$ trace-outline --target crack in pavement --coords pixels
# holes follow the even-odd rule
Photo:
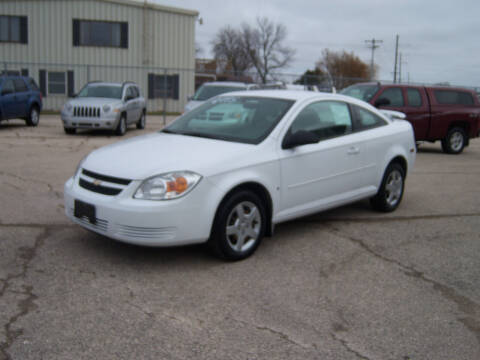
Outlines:
[[[459,311],[467,316],[465,317],[457,318],[477,339],[480,344],[480,320],[474,317],[480,318],[480,305],[465,296],[458,294],[455,289],[440,283],[428,277],[422,272],[417,270],[412,266],[405,265],[399,261],[385,256],[375,251],[361,239],[343,234],[340,229],[332,225],[326,224],[331,229],[330,232],[340,237],[348,240],[356,244],[373,256],[383,261],[397,265],[405,275],[421,280],[432,285],[434,290],[438,292],[446,299],[455,303]]]
[[[27,297],[17,302],[18,312],[11,316],[8,321],[4,326],[5,336],[5,340],[0,343],[0,353],[4,358],[8,360],[12,359],[8,351],[17,338],[23,334],[23,329],[13,329],[14,324],[21,318],[25,316],[37,307],[35,301],[38,297],[33,292],[33,286],[27,285],[22,285],[24,292],[15,291],[15,293],[19,293]],[[51,235],[52,229],[44,226],[44,231],[37,236],[32,247],[21,247],[16,257],[23,261],[20,272],[15,274],[8,274],[6,279],[1,279],[3,284],[0,290],[0,297],[3,297],[14,280],[26,277],[28,271],[31,263],[37,254],[38,250],[43,244],[45,240]]]
[[[341,343],[344,348],[349,352],[355,355],[357,358],[365,360],[370,360],[369,358],[361,354],[357,351],[350,347],[347,341],[335,335],[335,333],[330,333],[331,337],[336,341]]]

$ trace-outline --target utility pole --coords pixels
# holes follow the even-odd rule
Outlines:
[[[399,56],[399,83],[403,82],[402,81],[401,70],[402,72],[402,54],[400,51]]]
[[[395,55],[394,72],[394,77],[393,82],[396,83],[397,77],[397,68],[398,52],[399,36],[397,33],[396,38],[396,42]]]
[[[370,72],[370,76],[372,80],[374,76],[374,55],[375,49],[379,48],[380,45],[376,45],[383,43],[383,40],[378,40],[374,38],[370,40],[365,40],[365,42],[367,45],[371,50],[371,57]]]

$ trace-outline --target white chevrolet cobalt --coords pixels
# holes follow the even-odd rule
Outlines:
[[[166,246],[207,242],[218,256],[232,260],[244,259],[254,252],[263,237],[272,235],[275,224],[369,197],[374,208],[381,211],[393,211],[401,202],[407,173],[413,166],[416,154],[412,128],[408,121],[391,119],[363,101],[340,95],[276,90],[272,91],[249,91],[230,93],[216,97],[180,117],[160,132],[133,138],[95,150],[82,160],[75,174],[65,184],[65,212],[70,219],[88,229],[120,241],[147,246]]]

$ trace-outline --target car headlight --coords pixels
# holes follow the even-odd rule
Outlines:
[[[64,112],[70,113],[72,111],[73,107],[70,103],[66,103],[64,106]]]
[[[154,176],[143,181],[137,190],[134,195],[134,199],[157,200],[166,200],[175,199],[183,196],[190,192],[198,183],[201,180],[202,176],[190,171],[181,171],[177,172],[173,172]]]
[[[111,108],[111,106],[109,105],[104,105],[103,108],[103,112],[106,113],[110,112]]]

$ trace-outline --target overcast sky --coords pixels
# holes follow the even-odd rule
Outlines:
[[[433,83],[448,81],[452,84],[474,86],[480,86],[480,0],[339,0],[333,1],[309,0],[149,0],[161,4],[195,10],[199,11],[204,25],[196,24],[196,41],[203,50],[202,58],[212,57],[211,48],[211,41],[218,30],[227,24],[237,28],[244,22],[253,23],[258,16],[264,16],[287,27],[288,33],[286,44],[296,50],[295,60],[286,72],[302,74],[306,69],[313,69],[324,48],[352,51],[364,61],[370,65],[371,53],[364,40],[375,38],[384,41],[375,52],[375,62],[379,67],[379,80],[393,80],[395,44],[396,33],[400,36],[399,50],[402,54],[402,80]]]

